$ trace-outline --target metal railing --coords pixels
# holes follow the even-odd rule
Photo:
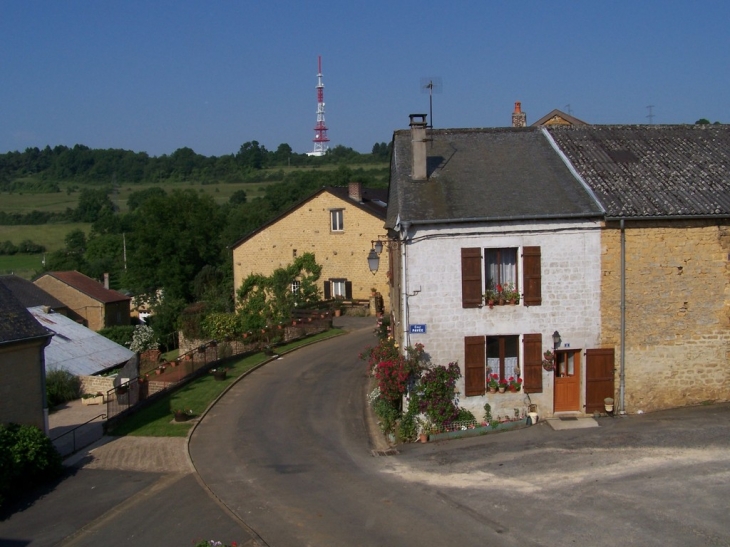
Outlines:
[[[91,444],[103,436],[103,428],[101,428],[101,434],[92,431],[88,429],[84,432],[84,436],[80,437],[81,433],[79,430],[99,418],[106,419],[107,414],[100,414],[85,422],[51,439],[54,445],[61,455],[63,457],[73,454],[79,450]],[[57,442],[71,434],[71,443]],[[67,451],[66,449],[70,443],[71,449]]]

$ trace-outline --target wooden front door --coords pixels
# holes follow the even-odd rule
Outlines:
[[[601,413],[605,412],[604,398],[614,398],[614,370],[615,364],[614,348],[608,349],[588,349],[586,352],[586,413],[593,413],[597,411]]]
[[[569,411],[580,411],[580,351],[576,350],[556,351],[555,383],[554,398],[554,412]]]

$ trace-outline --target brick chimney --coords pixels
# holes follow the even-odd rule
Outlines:
[[[514,111],[512,115],[512,127],[526,127],[526,113],[521,111],[521,102],[515,102],[515,107]]]
[[[362,203],[362,182],[349,182],[348,186],[348,190],[349,198],[357,202]]]
[[[427,125],[426,118],[426,114],[410,114],[410,123],[412,143],[412,180],[427,180],[427,168],[426,131]]]

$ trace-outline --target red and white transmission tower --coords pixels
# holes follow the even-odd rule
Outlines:
[[[327,128],[325,122],[324,88],[322,71],[321,56],[318,56],[318,75],[317,73],[318,82],[316,87],[317,91],[317,122],[314,130],[315,132],[313,152],[307,155],[316,156],[323,156],[327,150],[329,139],[327,136]]]

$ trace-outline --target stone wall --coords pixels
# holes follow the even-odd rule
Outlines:
[[[626,411],[630,413],[640,410],[649,411],[695,404],[707,401],[728,401],[730,396],[730,231],[727,226],[709,222],[674,221],[630,223],[626,224]],[[601,287],[602,347],[616,347],[616,388],[618,393],[620,356],[620,231],[616,225],[610,225],[602,234],[602,280]]]
[[[102,392],[106,397],[106,393],[114,387],[113,384],[114,377],[112,376],[107,377],[103,376],[80,376],[81,384],[81,390],[82,394],[95,394],[98,392]]]
[[[345,278],[352,282],[352,295],[354,299],[369,300],[372,287],[386,296],[385,307],[389,309],[387,282],[387,248],[382,251],[379,271],[374,276],[368,268],[367,257],[371,249],[371,242],[385,233],[382,220],[362,210],[351,201],[345,200],[325,191],[267,226],[233,249],[234,277],[234,287],[238,288],[246,277],[252,273],[258,273],[268,276],[276,269],[290,265],[296,257],[308,252],[314,253],[317,264],[323,267],[319,283],[320,292],[325,281],[331,278]],[[332,232],[330,228],[330,213],[331,209],[343,209],[344,231]]]

